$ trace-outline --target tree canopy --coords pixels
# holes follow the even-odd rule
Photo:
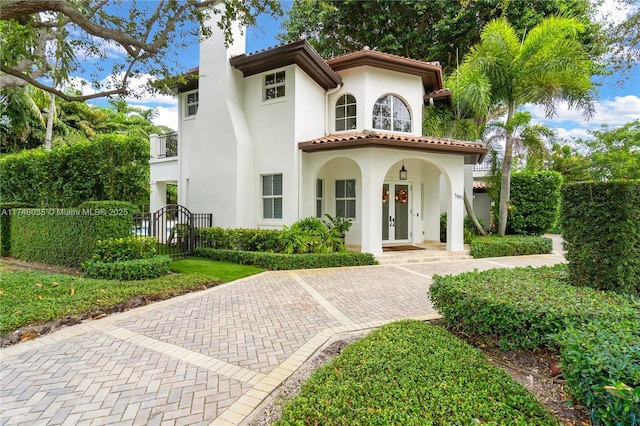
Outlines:
[[[453,91],[458,93],[459,102],[476,116],[486,116],[495,105],[505,105],[507,115],[504,124],[505,138],[499,206],[499,234],[504,235],[507,223],[512,165],[516,126],[518,122],[516,114],[517,108],[527,103],[543,106],[549,118],[555,114],[559,101],[565,101],[570,108],[582,109],[588,117],[593,112],[593,87],[590,80],[595,70],[586,50],[578,36],[585,28],[576,18],[548,17],[529,31],[523,39],[519,38],[514,27],[504,19],[493,20],[483,28],[480,43],[473,46],[456,72],[459,76],[459,86]]]
[[[349,0],[335,1],[323,0],[295,0],[283,25],[285,32],[278,37],[284,42],[294,41],[305,37],[323,57],[330,57],[361,49],[365,46],[385,52],[428,61],[440,61],[446,73],[456,67],[456,49],[461,59],[471,46],[479,42],[482,28],[493,19],[502,17],[511,22],[520,39],[547,16],[559,14],[576,16],[588,30],[581,34],[582,42],[592,49],[591,56],[598,57],[602,52],[601,27],[593,22],[594,8],[589,0],[554,0],[542,1],[520,0],[432,0],[428,1],[398,0],[357,1]]]
[[[0,0],[0,88],[31,85],[69,101],[80,101],[112,95],[135,95],[130,84],[134,77],[150,74],[157,78],[170,78],[185,71],[179,61],[177,52],[209,35],[211,31],[203,24],[212,13],[221,15],[218,25],[223,29],[229,42],[233,21],[250,26],[255,23],[255,16],[261,13],[281,13],[279,0],[159,0],[155,1],[105,0]],[[89,74],[87,93],[69,93],[60,89],[60,84],[71,79],[76,74]],[[212,7],[223,2],[223,7]]]

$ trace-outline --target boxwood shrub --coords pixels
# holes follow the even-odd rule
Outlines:
[[[368,253],[343,252],[327,254],[296,254],[290,255],[279,253],[256,252],[233,250],[222,250],[207,248],[197,248],[194,253],[196,256],[208,258],[213,260],[224,261],[247,265],[254,265],[257,267],[270,270],[282,270],[305,269],[350,266],[372,265],[377,263],[374,256]]]
[[[567,328],[556,336],[559,343],[563,375],[570,393],[590,410],[595,425],[640,425],[640,310],[636,318],[622,321],[607,319],[593,321]]]
[[[434,305],[449,325],[500,344],[504,348],[521,348],[534,349],[542,345],[555,346],[554,335],[569,327],[596,319],[624,320],[636,318],[640,309],[640,300],[628,296],[585,288],[575,287],[567,283],[567,266],[562,264],[551,267],[503,269],[465,273],[455,276],[436,276],[430,288],[430,296]]]
[[[569,271],[572,284],[580,286],[590,286],[600,289],[640,295],[640,181],[609,181],[603,182],[574,183],[564,186],[563,193],[561,224],[566,252],[565,256],[569,263]]]
[[[299,395],[283,407],[282,417],[275,425],[473,425],[477,424],[506,425],[558,425],[557,420],[523,387],[514,381],[506,372],[491,365],[483,353],[457,338],[442,328],[417,321],[402,321],[386,325],[345,348],[340,354],[314,372],[304,384]]]
[[[85,261],[92,257],[98,241],[113,237],[124,237],[131,234],[132,217],[135,207],[129,203],[106,201],[85,204],[75,209],[13,209],[10,224],[10,255],[19,259],[56,265],[78,267]]]
[[[206,228],[196,229],[196,237],[198,247],[214,248],[218,249],[227,250],[259,251],[266,252],[275,252],[280,251],[279,237],[282,232],[281,230],[262,229],[245,229],[241,228],[231,229],[214,227]]]
[[[110,262],[149,258],[155,256],[157,242],[156,238],[150,237],[142,237],[134,235],[120,238],[110,238],[98,241],[92,260],[103,262]]]
[[[149,258],[110,262],[88,261],[82,264],[82,268],[84,276],[90,278],[94,278],[123,281],[149,279],[159,277],[168,273],[171,259],[167,256],[155,256]]]
[[[10,224],[12,213],[12,209],[25,208],[34,207],[26,203],[18,202],[4,202],[0,204],[0,257],[10,256],[11,231]]]
[[[539,236],[530,236],[508,235],[503,236],[491,235],[486,237],[476,236],[471,240],[470,253],[474,258],[479,258],[541,254],[551,253],[553,246],[551,238]]]

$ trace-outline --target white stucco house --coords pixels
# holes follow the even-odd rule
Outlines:
[[[447,251],[463,250],[464,191],[473,194],[473,165],[481,161],[487,151],[483,144],[422,136],[422,110],[426,103],[450,102],[451,93],[443,87],[442,72],[438,63],[420,61],[367,49],[325,60],[304,40],[249,54],[245,53],[245,36],[236,31],[233,44],[225,48],[221,33],[200,43],[200,67],[189,72],[196,78],[174,88],[179,101],[180,115],[176,146],[163,136],[153,135],[151,141],[151,211],[157,210],[166,203],[166,183],[178,183],[178,202],[194,212],[212,212],[215,226],[246,228],[279,228],[309,216],[339,215],[350,218],[353,224],[345,239],[348,246],[378,255],[386,244],[401,243],[412,244],[439,239],[439,219],[442,212],[448,213]]]

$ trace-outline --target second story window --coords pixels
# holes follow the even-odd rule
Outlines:
[[[195,92],[187,94],[186,99],[186,105],[185,116],[188,116],[187,117],[196,115],[198,108],[199,99],[199,95],[198,92]]]
[[[356,128],[356,100],[354,96],[346,94],[340,97],[336,103],[335,116],[335,131],[352,130]]]
[[[393,95],[384,95],[377,100],[373,109],[373,128],[375,129],[405,132],[411,132],[411,116],[410,111],[406,104],[399,98]]]
[[[285,95],[285,71],[281,71],[274,73],[265,75],[264,80],[264,95],[263,100],[270,100],[286,96]]]

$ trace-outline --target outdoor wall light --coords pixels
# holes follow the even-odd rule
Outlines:
[[[404,160],[403,159],[402,167],[399,172],[399,180],[403,180],[401,181],[407,180],[408,171],[405,168],[404,164]]]

